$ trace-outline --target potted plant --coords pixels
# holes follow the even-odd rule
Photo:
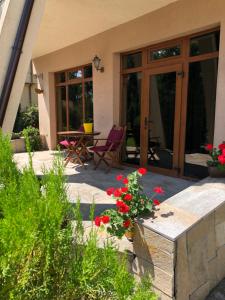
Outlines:
[[[91,133],[93,130],[93,119],[91,118],[86,118],[83,124],[84,125],[84,129],[85,133]]]
[[[221,177],[225,177],[225,142],[222,142],[217,148],[210,144],[205,145],[206,152],[207,151],[208,151],[210,156],[211,156],[211,160],[208,160],[207,163],[209,174],[212,177],[217,177],[217,178]]]
[[[161,187],[155,187],[153,190],[154,193],[152,197],[149,197],[143,193],[143,188],[140,183],[141,177],[146,174],[147,170],[144,168],[140,168],[126,177],[122,175],[117,175],[116,179],[124,184],[119,188],[110,187],[106,190],[107,194],[115,199],[116,203],[116,208],[106,210],[99,216],[95,217],[95,225],[99,227],[103,230],[106,229],[108,233],[119,238],[122,238],[124,234],[130,240],[132,240],[134,231],[134,227],[135,219],[140,216],[147,213],[154,211],[155,207],[161,203],[153,197],[159,194],[165,193]]]

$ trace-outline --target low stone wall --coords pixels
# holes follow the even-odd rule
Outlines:
[[[22,136],[21,138],[12,140],[11,141],[12,148],[14,153],[19,153],[26,152],[25,140]]]
[[[203,300],[209,293],[225,276],[225,179],[217,179],[207,178],[172,197],[160,205],[153,218],[139,220],[135,229],[134,250],[136,256],[132,264],[132,269],[138,278],[147,272],[151,274],[156,292],[160,295],[160,299],[165,300],[173,299],[180,300]]]

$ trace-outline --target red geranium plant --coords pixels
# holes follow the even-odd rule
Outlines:
[[[212,159],[207,161],[207,165],[210,167],[211,166],[217,167],[220,170],[225,170],[225,142],[222,142],[218,147],[218,148],[215,147],[211,144],[209,144],[205,145],[205,149],[209,152],[209,156],[210,155]]]
[[[143,188],[140,182],[141,177],[146,174],[147,170],[144,168],[140,168],[126,177],[120,174],[115,178],[123,184],[120,188],[115,188],[111,187],[106,190],[107,194],[115,199],[116,203],[116,208],[112,209],[105,210],[102,215],[95,218],[95,225],[102,228],[106,228],[107,232],[114,236],[121,238],[128,231],[132,231],[135,219],[139,216],[150,212],[154,210],[155,206],[159,205],[160,201],[154,198],[154,196],[165,193],[164,191],[160,186],[153,188],[153,198],[148,196],[143,193]]]

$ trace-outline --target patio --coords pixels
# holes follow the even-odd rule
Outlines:
[[[126,167],[122,170],[117,169],[113,169],[107,175],[105,172],[104,166],[96,170],[93,170],[93,165],[91,164],[86,165],[86,169],[80,166],[69,163],[65,169],[65,175],[67,176],[68,188],[68,196],[71,203],[75,203],[78,197],[80,198],[82,211],[84,220],[88,220],[89,210],[90,205],[94,201],[96,205],[96,214],[100,214],[104,210],[113,206],[115,202],[111,197],[107,196],[105,192],[107,188],[112,186],[119,187],[120,183],[116,181],[115,176],[120,173],[126,175],[136,169],[130,167]],[[151,196],[154,186],[162,186],[165,191],[164,195],[160,196],[159,200],[163,201],[171,197],[193,184],[193,182],[187,180],[165,176],[159,174],[148,172],[148,174],[143,177],[144,192]],[[35,152],[33,156],[33,166],[36,174],[41,176],[43,167],[48,168],[52,166],[53,159],[57,152],[53,151],[41,151],[39,152]],[[28,157],[27,153],[18,153],[13,155],[20,169],[28,163]]]

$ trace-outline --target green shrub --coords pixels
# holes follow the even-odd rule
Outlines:
[[[19,107],[16,118],[14,127],[13,132],[20,132],[25,128],[29,127],[30,126],[37,128],[39,128],[39,118],[38,107],[37,105],[33,105],[28,107],[27,108],[23,113],[21,110],[21,106],[19,106]]]
[[[3,137],[0,131],[0,170],[6,170],[0,173],[0,210],[2,214],[0,221],[0,300],[12,299],[19,300],[119,300],[156,300],[155,296],[152,292],[148,280],[137,287],[131,274],[127,273],[125,256],[119,259],[116,249],[109,242],[101,250],[97,245],[97,235],[93,228],[87,238],[84,237],[84,230],[78,201],[76,208],[72,208],[68,201],[61,158],[56,157],[52,169],[44,172],[43,177],[39,180],[34,173],[31,160],[29,166],[18,172],[12,156],[9,138]],[[93,220],[93,207],[90,214]]]
[[[40,150],[42,149],[42,145],[39,131],[38,129],[30,126],[26,128],[22,131],[22,134],[25,138],[29,140],[30,147],[30,151],[35,151]]]

